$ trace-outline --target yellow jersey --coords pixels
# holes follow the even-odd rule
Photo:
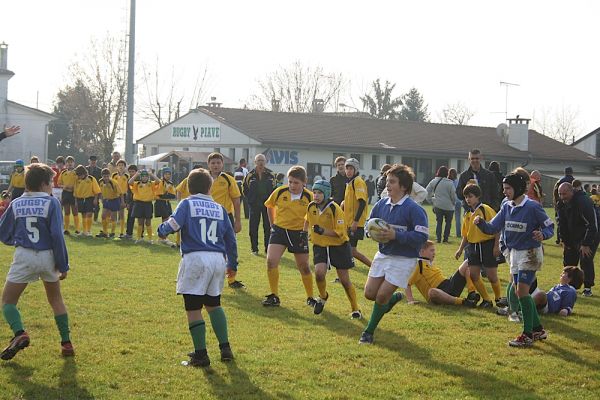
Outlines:
[[[171,181],[167,181],[163,179],[161,179],[156,186],[156,190],[155,194],[157,200],[166,200],[175,199],[175,191],[176,191],[175,187]]]
[[[180,183],[176,188],[176,191],[180,193],[180,199],[184,199],[190,196],[190,194],[187,182],[188,182],[188,178],[186,176]]]
[[[98,183],[100,187],[101,191],[102,198],[105,200],[111,200],[119,197],[123,194],[116,180],[112,179],[105,183],[102,178]]]
[[[347,227],[350,227],[355,220],[355,217],[359,207],[359,200],[365,200],[365,206],[359,219],[357,222],[359,227],[364,226],[367,217],[368,207],[368,190],[365,181],[359,176],[357,176],[348,182],[347,181],[344,199],[344,217]]]
[[[335,231],[338,237],[333,237],[317,234],[313,232],[309,228],[311,242],[315,245],[323,247],[334,246],[340,246],[349,240],[343,213],[341,207],[333,201],[329,201],[322,210],[315,202],[311,202],[308,207],[305,219],[310,227],[317,225],[323,228]]]
[[[140,181],[135,181],[131,186],[134,201],[150,202],[155,199],[155,192],[157,183],[150,181],[144,183]]]
[[[594,204],[595,206],[600,207],[600,195],[598,194],[593,194],[595,195],[591,195],[590,198]]]
[[[78,179],[75,185],[74,193],[74,197],[82,199],[97,196],[101,191],[97,181],[93,176],[89,175],[83,179]]]
[[[126,194],[128,190],[128,182],[130,178],[130,176],[126,173],[122,174],[124,175],[119,175],[117,171],[111,175],[112,179],[116,181],[122,194]]]
[[[469,243],[479,243],[490,240],[495,238],[495,235],[489,235],[484,233],[475,225],[473,221],[476,216],[481,216],[485,221],[489,221],[497,214],[494,210],[486,204],[480,203],[474,211],[467,211],[464,215],[461,231],[462,236],[466,238]]]
[[[411,276],[408,281],[408,285],[415,285],[424,298],[429,302],[429,289],[438,287],[445,279],[440,268],[433,265],[427,259],[419,259]]]
[[[25,172],[23,169],[23,171],[19,173],[20,172],[15,171],[11,174],[9,186],[11,186],[14,188],[25,188]]]
[[[214,178],[209,194],[212,196],[213,200],[220,204],[226,209],[228,213],[233,214],[234,210],[233,199],[240,198],[241,194],[234,178],[226,173],[222,172],[215,180]]]
[[[266,207],[275,209],[276,212],[274,224],[281,228],[291,230],[302,230],[303,228],[308,205],[313,199],[312,193],[304,187],[299,195],[292,195],[287,184],[274,190],[264,204]]]
[[[67,191],[73,192],[78,179],[74,169],[69,170],[65,168],[61,173],[58,180],[58,185]]]

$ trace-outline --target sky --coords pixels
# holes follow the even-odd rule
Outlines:
[[[303,0],[299,1],[169,0],[138,0],[136,18],[136,64],[138,90],[142,66],[151,70],[157,65],[166,78],[175,70],[180,86],[192,88],[201,71],[207,70],[207,96],[214,96],[227,107],[242,107],[258,89],[257,82],[269,73],[298,61],[307,66],[321,66],[326,74],[340,73],[351,82],[344,103],[361,108],[359,97],[367,91],[372,81],[379,78],[396,84],[395,94],[399,96],[415,86],[425,98],[432,121],[438,122],[442,111],[450,104],[461,102],[475,113],[469,125],[496,126],[504,121],[506,111],[509,117],[533,118],[533,124],[562,110],[574,112],[578,138],[600,127],[600,85],[597,19],[600,14],[600,1],[466,1]],[[58,91],[70,82],[69,67],[89,54],[91,41],[111,36],[126,39],[129,22],[129,0],[78,1],[74,0],[6,0],[1,3],[0,41],[8,44],[8,68],[16,74],[9,82],[8,99],[50,112]],[[157,127],[140,117],[141,91],[137,90],[134,136],[141,137]],[[500,82],[515,84],[508,87]]]

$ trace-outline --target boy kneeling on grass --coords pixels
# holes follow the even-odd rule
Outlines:
[[[29,346],[30,338],[23,325],[20,314],[16,306],[21,295],[29,283],[36,282],[39,278],[43,281],[48,301],[53,310],[55,319],[61,338],[61,351],[63,356],[74,356],[74,350],[70,340],[67,311],[60,290],[60,280],[66,279],[69,268],[68,257],[63,234],[63,221],[60,202],[51,196],[53,171],[46,164],[33,164],[28,167],[25,177],[26,192],[22,196],[12,202],[0,220],[0,241],[9,246],[15,246],[14,258],[9,270],[2,295],[2,311],[5,319],[14,333],[14,337],[0,355],[1,360],[10,360],[21,350]]]
[[[479,300],[479,295],[475,293],[473,298],[461,298],[460,296],[466,284],[470,287],[469,292],[474,291],[475,287],[470,277],[468,261],[464,261],[455,273],[448,279],[444,278],[441,269],[433,265],[435,254],[435,243],[428,239],[421,249],[416,267],[408,281],[408,285],[405,292],[409,304],[413,304],[417,303],[413,298],[411,286],[415,285],[423,297],[429,302],[436,304],[460,305],[472,308],[476,307]]]
[[[577,290],[580,289],[583,283],[584,274],[582,270],[575,266],[566,266],[563,270],[560,276],[559,284],[556,285],[546,293],[538,289],[532,294],[532,296],[540,313],[545,314],[557,314],[564,317],[572,314],[577,296]]]
[[[218,339],[222,361],[231,361],[233,357],[228,338],[227,320],[220,302],[227,263],[237,266],[237,245],[234,231],[225,209],[208,195],[212,182],[210,175],[206,169],[195,169],[188,175],[188,185],[191,196],[182,200],[171,217],[158,227],[158,236],[164,240],[169,234],[180,231],[182,259],[180,263],[177,281],[177,294],[182,294],[195,351],[189,354],[190,358],[189,365],[193,366],[208,367],[210,363],[206,348],[206,329],[202,314],[202,306],[206,307],[213,329]]]

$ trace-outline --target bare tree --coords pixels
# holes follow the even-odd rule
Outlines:
[[[175,120],[180,117],[182,108],[184,111],[198,107],[206,95],[207,76],[208,70],[206,66],[197,76],[194,85],[193,90],[191,94],[181,87],[180,79],[184,74],[177,72],[175,66],[171,67],[170,77],[168,80],[160,70],[158,60],[155,67],[152,72],[146,66],[142,66],[143,72],[142,80],[143,82],[144,96],[139,108],[139,114],[143,118],[157,123],[159,128]]]
[[[542,108],[539,118],[534,113],[533,124],[534,128],[541,133],[565,144],[570,144],[579,133],[580,128],[577,121],[578,114],[578,110],[574,109],[570,106],[561,105],[561,107],[553,110],[552,108]]]
[[[89,52],[82,63],[78,62],[71,66],[71,74],[73,81],[85,85],[91,94],[93,100],[92,104],[95,108],[96,121],[91,140],[101,152],[100,156],[108,161],[112,152],[117,135],[122,128],[127,92],[127,49],[125,40],[108,36],[101,42],[92,40]]]
[[[348,87],[348,82],[341,74],[331,73],[325,73],[321,66],[311,67],[302,65],[299,60],[287,67],[281,67],[268,75],[263,79],[258,81],[258,93],[251,96],[248,101],[248,106],[255,109],[270,110],[273,105],[273,101],[278,101],[280,111],[295,112],[301,113],[306,112],[312,112],[315,101],[322,101],[322,106],[324,110],[328,109],[337,111],[341,93]]]
[[[439,116],[441,122],[446,124],[463,125],[467,125],[471,119],[475,114],[475,112],[468,108],[468,107],[460,101],[452,104],[447,104],[445,108],[442,110],[442,114]]]

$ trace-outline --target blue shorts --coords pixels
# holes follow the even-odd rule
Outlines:
[[[114,198],[116,199],[111,199],[103,200],[102,202],[103,208],[113,212],[119,211],[120,209],[121,201],[120,203],[120,198]]]
[[[94,204],[93,204],[95,197],[90,197],[86,198],[76,198],[77,202],[77,209],[79,213],[93,213],[94,211]]]
[[[529,287],[536,279],[536,271],[528,270],[521,270],[517,272],[519,273],[513,275],[513,279],[516,284],[520,283],[527,284]]]

